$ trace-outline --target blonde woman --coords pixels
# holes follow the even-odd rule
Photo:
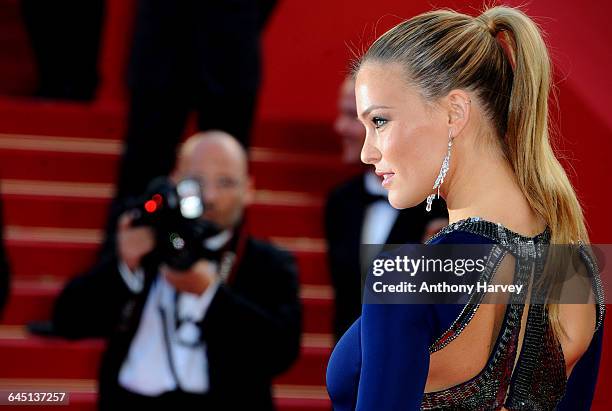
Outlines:
[[[531,270],[523,264],[522,250],[541,250],[547,244],[589,244],[581,208],[568,178],[551,149],[548,136],[548,102],[551,73],[550,57],[537,25],[519,9],[495,6],[474,17],[447,10],[438,10],[422,14],[398,24],[375,41],[354,68],[358,114],[368,133],[360,155],[363,162],[374,166],[389,194],[389,202],[396,208],[412,207],[427,198],[430,203],[439,195],[446,200],[450,224],[429,240],[429,244],[486,243],[502,248],[494,269],[522,276]],[[605,306],[596,265],[586,252],[580,255],[593,280],[589,300],[581,304],[480,304],[472,299],[468,305],[414,304],[364,304],[361,317],[348,329],[335,348],[326,371],[328,388],[335,410],[397,411],[426,409],[447,410],[589,410],[599,363]]]

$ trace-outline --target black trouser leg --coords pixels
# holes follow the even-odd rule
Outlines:
[[[243,93],[235,93],[227,95],[203,94],[197,99],[198,119],[198,125],[201,130],[219,129],[225,131],[238,139],[245,148],[249,147],[256,103],[256,93],[247,91]]]
[[[104,8],[104,0],[21,0],[22,17],[29,36],[33,54],[35,58],[39,80],[37,95],[41,97],[81,100],[91,100],[94,96],[98,81],[97,67]]]

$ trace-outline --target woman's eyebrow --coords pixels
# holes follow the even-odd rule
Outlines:
[[[376,109],[387,109],[391,108],[391,107],[380,105],[372,105],[363,111],[360,116],[362,118],[366,116],[372,111]]]

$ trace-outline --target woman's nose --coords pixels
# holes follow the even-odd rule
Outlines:
[[[381,158],[381,154],[379,150],[371,143],[371,139],[366,134],[366,138],[364,144],[362,148],[360,157],[362,162],[366,164],[374,164],[378,162]]]

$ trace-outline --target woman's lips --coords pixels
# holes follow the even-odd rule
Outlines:
[[[396,173],[390,172],[392,171],[375,170],[375,174],[382,178],[382,183],[381,181],[382,186],[386,188],[390,185],[395,174]]]
[[[382,184],[383,187],[388,187],[391,183],[395,174],[393,173],[385,173],[383,174],[382,175],[383,179]]]

